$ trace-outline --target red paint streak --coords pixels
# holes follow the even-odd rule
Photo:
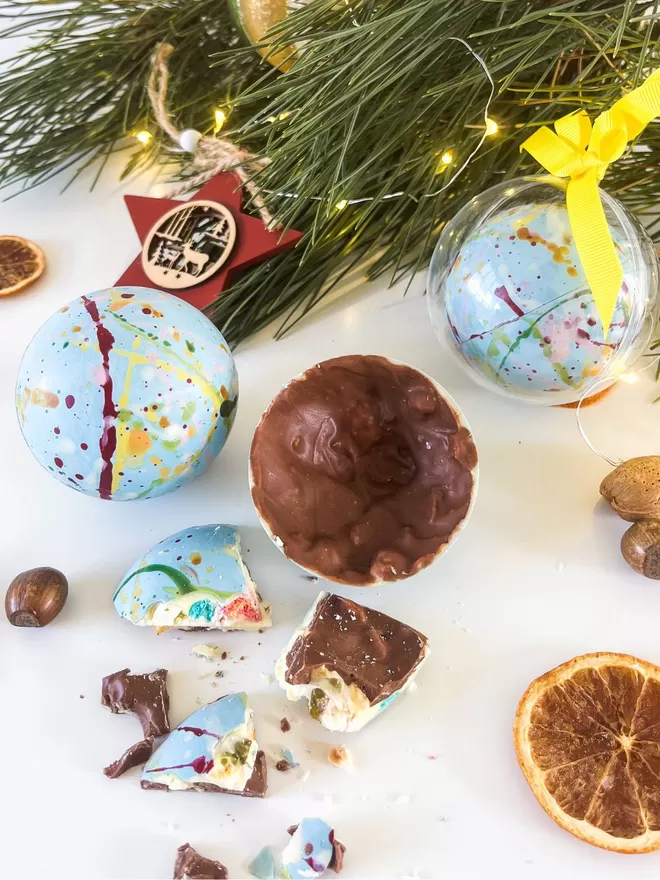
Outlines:
[[[180,765],[175,765],[168,767],[161,767],[146,771],[151,773],[162,772],[174,769],[180,769],[190,767],[198,774],[204,774],[210,772],[214,765],[214,762],[212,758],[207,760],[202,755],[189,763],[185,763]]]
[[[578,328],[577,330],[577,334],[578,338],[589,339],[590,339],[590,334],[582,328]]]
[[[500,286],[493,291],[494,295],[507,304],[518,317],[522,317],[524,314],[523,310],[512,300],[505,286]]]
[[[73,395],[67,395],[65,398],[65,403],[67,408],[70,409],[74,406],[75,402],[75,399]]]
[[[313,856],[303,858],[303,861],[317,874],[322,874],[325,870],[325,866],[320,863],[315,863]]]
[[[55,465],[59,468],[63,468],[63,461],[60,457],[55,457],[54,460]]]
[[[199,737],[206,735],[214,738],[220,740],[221,737],[207,730],[195,727],[182,726],[177,728],[178,731],[190,732]]]
[[[113,384],[109,368],[109,356],[115,340],[112,334],[101,322],[97,306],[95,302],[83,296],[82,300],[85,307],[95,325],[99,349],[102,356],[102,364],[104,371],[104,378],[102,385],[104,398],[103,411],[103,432],[99,442],[99,447],[103,463],[99,479],[98,490],[101,498],[108,501],[111,497],[113,468],[112,459],[116,449],[117,441],[115,421],[118,415],[113,399]]]

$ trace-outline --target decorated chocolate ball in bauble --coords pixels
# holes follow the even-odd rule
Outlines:
[[[204,471],[222,449],[231,428],[236,408],[238,384],[233,357],[220,332],[200,311],[173,295],[145,288],[125,287],[98,291],[70,302],[48,319],[29,343],[20,366],[16,391],[18,417],[25,440],[37,460],[60,481],[84,493],[112,501],[153,497],[177,489]]]
[[[444,228],[430,266],[428,287],[430,315],[438,337],[457,353],[473,377],[491,389],[528,402],[550,405],[576,402],[592,388],[599,391],[615,381],[647,347],[657,310],[658,269],[653,247],[645,231],[620,203],[601,191],[606,218],[623,272],[623,281],[610,325],[605,333],[596,304],[583,271],[568,218],[565,191],[552,183],[531,179],[519,179],[499,184],[470,201]]]

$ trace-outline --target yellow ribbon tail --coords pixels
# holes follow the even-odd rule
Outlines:
[[[603,338],[607,338],[615,307],[623,279],[623,273],[611,235],[600,197],[597,172],[593,171],[570,180],[567,187],[566,202],[571,229],[586,279],[593,294],[595,303],[603,326]]]

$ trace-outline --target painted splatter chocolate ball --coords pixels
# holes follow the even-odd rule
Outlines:
[[[657,276],[647,237],[616,200],[603,196],[610,229],[623,270],[624,279],[610,326],[605,333],[595,302],[586,280],[570,226],[563,190],[539,182],[515,181],[492,188],[466,206],[448,225],[439,240],[429,275],[429,306],[436,331],[456,350],[474,378],[509,395],[532,402],[559,404],[577,401],[588,387],[607,370],[612,382],[641,353],[647,341]]]
[[[16,391],[17,410],[23,435],[37,460],[61,482],[87,494],[110,500],[127,500],[157,496],[181,487],[207,468],[224,445],[234,419],[238,385],[234,360],[221,334],[200,311],[172,295],[144,288],[113,288],[84,296],[59,310],[39,329],[27,348],[20,367]]]

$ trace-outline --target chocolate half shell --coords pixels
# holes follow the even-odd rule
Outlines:
[[[407,578],[435,561],[456,538],[471,512],[476,492],[478,474],[477,453],[469,427],[452,397],[428,376],[410,366],[378,356],[352,355],[321,362],[294,379],[274,398],[255,430],[250,453],[250,481],[253,501],[262,524],[284,554],[310,572],[341,584],[363,586]]]

